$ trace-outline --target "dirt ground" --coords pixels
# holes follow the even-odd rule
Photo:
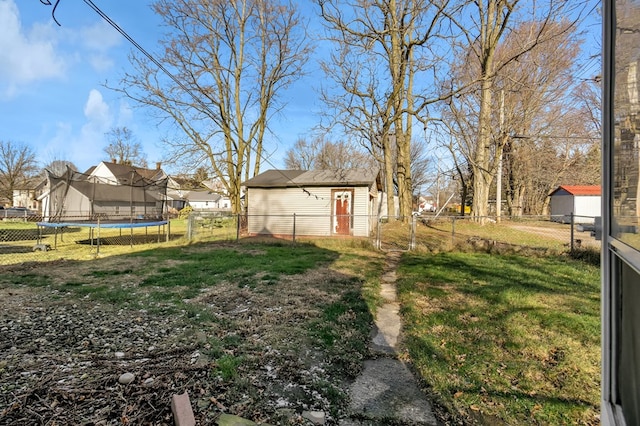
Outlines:
[[[230,413],[261,422],[276,424],[306,424],[300,414],[304,410],[323,411],[326,416],[326,424],[335,424],[345,411],[347,383],[359,373],[364,353],[341,347],[338,341],[331,350],[321,346],[310,335],[322,319],[322,307],[342,296],[355,285],[352,279],[328,269],[318,269],[280,279],[277,284],[258,289],[239,286],[230,282],[208,288],[192,300],[185,301],[185,306],[198,306],[199,310],[175,310],[156,302],[147,307],[131,306],[121,302],[97,299],[90,292],[84,296],[71,290],[75,283],[86,282],[88,268],[96,268],[96,263],[61,261],[45,264],[25,264],[3,269],[0,273],[15,277],[15,283],[0,283],[0,425],[173,425],[170,403],[172,395],[188,391],[198,424],[214,424],[220,413]],[[348,311],[340,320],[344,325],[344,341],[352,344],[369,336],[350,335]],[[130,281],[131,288],[137,287],[137,276],[124,274],[106,280]],[[123,373],[133,373],[132,383],[120,383]],[[110,268],[109,259],[102,259],[100,269]],[[94,291],[106,282],[94,281]]]

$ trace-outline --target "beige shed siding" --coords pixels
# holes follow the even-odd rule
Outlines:
[[[293,213],[296,214],[295,226],[297,235],[331,236],[331,224],[332,202],[331,197],[332,189],[354,189],[354,216],[353,236],[368,236],[370,224],[369,211],[369,188],[365,187],[350,188],[346,187],[335,188],[329,187],[309,187],[307,189],[311,195],[305,194],[301,188],[250,188],[248,192],[249,203],[248,208],[248,231],[252,234],[292,235],[293,231]]]
[[[369,236],[369,188],[365,186],[361,187],[356,187],[354,195],[354,214],[353,229],[352,231],[354,236]]]

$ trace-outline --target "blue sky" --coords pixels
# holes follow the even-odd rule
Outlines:
[[[127,127],[132,130],[136,140],[141,143],[151,166],[162,159],[162,148],[158,142],[165,133],[149,115],[115,92],[102,86],[106,82],[114,86],[130,65],[127,56],[134,47],[82,1],[61,0],[55,14],[61,26],[56,25],[51,15],[53,8],[35,0],[0,0],[0,140],[25,143],[31,146],[43,166],[55,159],[70,160],[82,171],[106,158],[103,150],[108,144],[105,133],[115,127]],[[308,75],[295,83],[283,96],[286,107],[271,124],[273,132],[265,142],[267,161],[261,168],[284,167],[283,158],[286,151],[299,137],[309,135],[319,119],[316,113],[321,107],[316,90],[321,82],[319,65],[312,59],[307,64]],[[158,19],[148,6],[151,0],[96,0],[95,4],[149,52],[153,53],[162,34]],[[599,50],[601,34],[598,15],[594,14],[587,23],[585,38],[591,52]],[[313,30],[319,28],[319,19],[309,0],[301,0],[299,4],[309,19]],[[598,60],[586,60],[580,78],[590,78],[599,73]],[[328,46],[319,46],[316,52],[321,54]],[[598,0],[589,0],[595,6]]]
[[[105,133],[115,127],[127,127],[132,130],[136,140],[142,144],[150,165],[162,159],[162,149],[158,141],[165,134],[146,113],[115,92],[102,86],[106,82],[116,86],[121,75],[129,66],[127,55],[134,47],[82,1],[61,0],[55,15],[61,26],[57,25],[52,18],[52,7],[43,5],[39,0],[0,0],[0,140],[25,143],[32,147],[43,166],[56,158],[71,161],[82,171],[106,158],[103,150],[108,144]],[[263,168],[283,167],[282,159],[286,150],[298,137],[307,134],[316,123],[315,111],[319,108],[316,92],[312,89],[309,77],[294,84],[283,97],[289,106],[272,123],[274,134],[269,136],[266,145],[271,155]],[[99,0],[94,3],[149,52],[153,53],[162,34],[158,19],[148,6],[149,1],[127,0]],[[309,71],[313,74],[318,72],[311,63]]]

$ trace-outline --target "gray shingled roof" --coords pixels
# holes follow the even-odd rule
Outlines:
[[[222,198],[222,196],[214,193],[210,191],[206,191],[192,190],[187,193],[185,198],[189,201],[196,202],[202,202],[207,201],[216,202]]]
[[[274,170],[273,169],[264,172],[257,176],[244,182],[242,185],[248,188],[266,188],[312,186],[362,186],[369,185],[376,181],[378,173],[378,169],[351,169],[329,170],[312,170],[308,171],[300,170]]]

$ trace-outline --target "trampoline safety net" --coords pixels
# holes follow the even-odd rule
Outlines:
[[[157,179],[149,179],[140,173],[148,170],[126,166],[120,166],[122,172],[113,179],[84,174],[67,168],[66,172],[61,175],[55,175],[48,171],[48,193],[43,200],[43,221],[51,223],[72,222],[101,222],[105,224],[112,222],[128,223],[161,221],[165,218],[166,207],[168,178]]]

